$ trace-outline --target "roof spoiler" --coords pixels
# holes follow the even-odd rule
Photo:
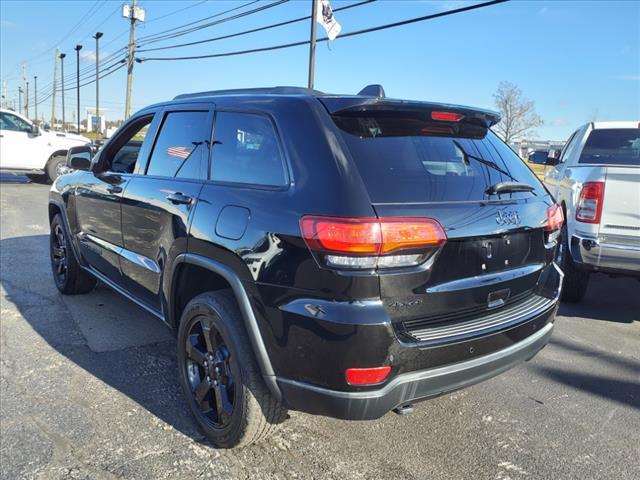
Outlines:
[[[499,113],[492,111],[457,105],[389,99],[382,97],[366,97],[360,95],[350,97],[330,96],[318,97],[331,115],[352,115],[362,112],[388,111],[424,113],[428,114],[433,112],[444,113],[453,113],[461,115],[460,122],[474,124],[488,128],[498,123],[501,118]],[[363,92],[370,88],[366,87]]]

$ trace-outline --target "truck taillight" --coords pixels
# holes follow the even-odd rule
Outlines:
[[[424,250],[430,247],[438,247],[446,241],[446,235],[442,227],[436,220],[428,218],[342,218],[319,216],[304,216],[300,221],[301,234],[310,249],[323,255],[324,262],[329,266],[337,268],[358,269],[389,268],[417,265],[425,260]]]
[[[576,209],[576,220],[580,222],[587,223],[596,224],[600,223],[602,211],[604,195],[604,190],[605,186],[604,182],[585,182],[582,186]]]

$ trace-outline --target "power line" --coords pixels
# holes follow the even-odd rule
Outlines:
[[[346,38],[411,24],[460,13],[491,6],[509,1],[510,0],[493,0],[487,2],[459,8],[442,12],[391,23],[347,33],[341,34],[339,38]],[[189,60],[226,57],[290,48],[309,44],[311,40],[305,40],[296,42],[265,47],[261,47],[245,50],[193,56],[171,57],[161,57],[139,58],[135,60],[140,63],[148,61],[166,61]],[[324,42],[330,39],[327,37],[322,37],[316,42]]]
[[[153,22],[158,21],[162,19],[187,10],[200,5],[207,2],[209,0],[202,0],[196,3],[179,9],[166,14],[161,16],[154,19],[149,20],[145,22],[147,25]]]
[[[225,14],[241,9],[258,2],[260,0],[252,0],[239,6],[220,12],[216,14],[193,21],[185,24],[152,34],[145,36],[140,37],[139,40],[146,40],[165,35],[170,32],[174,32],[183,28],[200,23],[207,20],[218,17]]]
[[[205,24],[162,36],[145,40],[141,39],[137,42],[137,46],[145,45],[174,38],[198,31],[207,28],[241,18],[287,3],[290,0],[277,0],[272,3],[258,7],[254,9],[224,18]]]
[[[185,43],[145,49],[138,49],[137,52],[147,52],[178,48],[212,42],[220,40],[232,38],[262,31],[292,24],[310,19],[310,15],[301,17],[269,25],[227,35],[216,37]],[[374,2],[377,0],[365,0],[335,9],[333,12],[337,12],[342,11]]]

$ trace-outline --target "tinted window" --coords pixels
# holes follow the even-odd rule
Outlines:
[[[6,130],[26,132],[31,132],[31,125],[19,117],[18,116],[6,113],[0,113],[0,129]]]
[[[152,175],[198,179],[206,179],[206,166],[208,159],[208,152],[207,143],[209,139],[209,113],[205,111],[193,111],[189,112],[171,112],[167,113],[161,127],[152,153],[146,175]]]
[[[148,116],[136,121],[124,132],[122,138],[117,140],[121,146],[117,147],[111,161],[110,170],[114,172],[123,173],[133,173],[143,144],[146,138],[149,128],[154,116]]]
[[[425,123],[418,125],[411,119],[400,118],[396,122],[388,116],[381,121],[380,117],[359,116],[356,123],[353,118],[336,120],[373,202],[415,202],[480,200],[487,199],[486,190],[495,183],[513,180],[527,183],[543,191],[536,177],[516,154],[492,133],[486,129],[482,132],[470,126],[458,131],[455,126],[442,126]]]
[[[271,186],[286,186],[286,178],[283,161],[276,134],[272,124],[268,118],[260,115],[228,112],[218,112],[216,116],[212,162],[211,178],[218,181],[232,182]]]
[[[640,165],[640,128],[622,128],[618,129],[607,129],[593,130],[589,135],[579,159],[579,163],[584,164],[603,164],[632,165],[636,166]]]

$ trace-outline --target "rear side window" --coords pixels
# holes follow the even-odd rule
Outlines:
[[[621,128],[617,129],[606,129],[592,130],[588,137],[579,159],[579,164],[602,164],[621,165],[640,166],[640,128]]]
[[[216,117],[211,172],[211,179],[218,181],[279,187],[287,184],[287,178],[285,172],[283,159],[274,127],[270,120],[265,116],[254,114],[231,112],[217,112]]]
[[[209,117],[209,111],[183,111],[167,113],[161,126],[147,169],[147,175],[196,179],[201,180],[206,179],[207,175],[208,149],[207,145],[210,137]]]
[[[448,124],[441,126],[418,122],[411,115],[406,118],[399,114],[385,116],[334,117],[361,176],[374,203],[409,202],[470,201],[488,199],[486,192],[488,188],[501,181],[515,181],[528,183],[544,195],[544,190],[533,173],[513,151],[490,131],[476,126],[466,125],[459,129]],[[532,195],[520,192],[512,194],[513,198]]]

